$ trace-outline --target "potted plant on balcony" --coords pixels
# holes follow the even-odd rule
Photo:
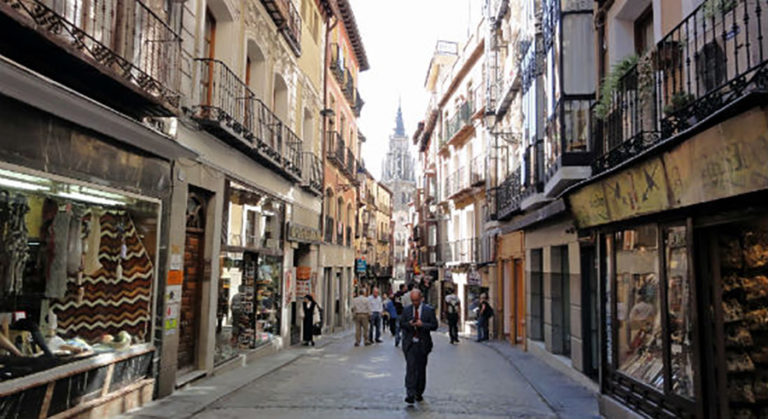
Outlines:
[[[621,78],[637,64],[638,58],[636,55],[630,55],[613,65],[612,69],[604,78],[601,83],[598,101],[594,108],[594,113],[597,118],[603,120],[607,118],[610,113],[613,103],[613,94],[618,89]]]
[[[736,6],[737,2],[736,0],[706,0],[702,7],[703,14],[705,18],[711,18],[718,14],[724,14],[732,10]]]

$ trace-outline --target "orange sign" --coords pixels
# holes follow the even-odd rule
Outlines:
[[[170,270],[168,273],[167,285],[182,285],[183,283],[183,272],[180,270]]]
[[[307,266],[300,266],[296,268],[296,279],[299,280],[309,280],[311,275],[311,267]]]

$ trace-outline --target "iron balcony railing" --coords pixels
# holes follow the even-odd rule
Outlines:
[[[334,235],[335,221],[331,216],[325,216],[324,235],[324,241],[327,243],[332,243]]]
[[[461,103],[456,111],[445,123],[441,145],[445,145],[451,141],[455,135],[465,127],[471,124],[471,118],[475,110],[473,102],[468,100]]]
[[[521,204],[523,191],[521,182],[522,172],[522,167],[519,167],[510,174],[498,188],[496,193],[497,211],[497,217],[500,221],[506,219],[513,214],[519,211]]]
[[[470,167],[470,177],[469,182],[470,186],[476,186],[480,185],[484,183],[486,178],[486,154],[475,156],[472,160]]]
[[[384,243],[386,243],[385,244],[390,242],[390,235],[386,232],[379,232],[379,236],[378,238],[379,242]]]
[[[603,171],[636,156],[649,147],[697,124],[752,90],[768,84],[768,33],[768,12],[764,1],[754,0],[704,1],[686,17],[659,42],[647,57],[640,57],[638,66],[624,76],[615,93],[617,101],[611,104],[611,111],[593,131],[597,136],[594,140],[600,154],[593,165],[593,173]]]
[[[441,246],[442,263],[467,264],[477,263],[481,262],[479,240],[476,238],[471,238],[445,242]]]
[[[302,171],[302,186],[306,189],[318,195],[322,195],[323,185],[323,170],[321,158],[311,152],[303,152],[301,157]]]
[[[356,174],[356,161],[355,156],[352,150],[346,147],[346,172],[355,183],[357,181]]]
[[[332,163],[336,164],[340,169],[344,169],[345,161],[345,147],[343,139],[339,133],[335,131],[328,131],[326,134],[326,152],[328,160]]]
[[[544,149],[542,140],[533,140],[535,141],[527,146],[523,159],[522,190],[522,198],[524,199],[543,191],[544,167]]]
[[[202,75],[202,91],[200,104],[192,107],[191,112],[193,117],[214,131],[215,134],[228,138],[234,137],[239,147],[257,151],[259,155],[297,180],[301,179],[302,170],[301,162],[302,140],[272,112],[246,85],[243,81],[222,62],[214,59],[196,59]]]
[[[356,117],[360,117],[362,109],[365,103],[363,99],[361,97],[359,92],[356,88],[355,91],[355,96],[354,113]]]
[[[336,79],[339,85],[344,85],[345,79],[346,67],[344,61],[344,57],[341,47],[336,43],[332,43],[330,47],[331,49],[331,55],[330,68],[332,73]]]
[[[301,50],[301,28],[302,24],[301,17],[292,0],[261,0],[262,3],[278,29],[283,35],[296,54],[300,56]]]
[[[356,100],[355,93],[356,95],[355,81],[351,71],[347,66],[346,73],[346,80],[344,86],[343,92],[345,97],[351,106],[354,107],[356,104]]]
[[[68,51],[75,52],[90,64],[97,66],[99,70],[166,107],[175,111],[180,106],[181,38],[156,12],[139,0],[4,0],[8,7],[2,8],[18,20],[26,22]]]

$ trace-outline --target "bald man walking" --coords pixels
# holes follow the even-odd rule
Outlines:
[[[417,401],[422,401],[426,383],[426,371],[428,356],[432,349],[433,345],[430,333],[438,328],[438,322],[433,308],[423,303],[422,292],[415,288],[410,294],[412,305],[404,308],[400,321],[401,329],[403,333],[402,347],[404,352],[407,366],[405,379],[406,395],[405,402],[410,405]]]

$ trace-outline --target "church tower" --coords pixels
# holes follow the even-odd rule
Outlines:
[[[382,167],[382,183],[392,191],[392,209],[394,225],[394,280],[402,283],[406,280],[407,244],[409,233],[406,225],[408,221],[409,205],[416,187],[415,172],[415,161],[410,152],[409,144],[404,125],[401,106],[398,106],[394,130],[389,139],[389,149],[384,159]]]

